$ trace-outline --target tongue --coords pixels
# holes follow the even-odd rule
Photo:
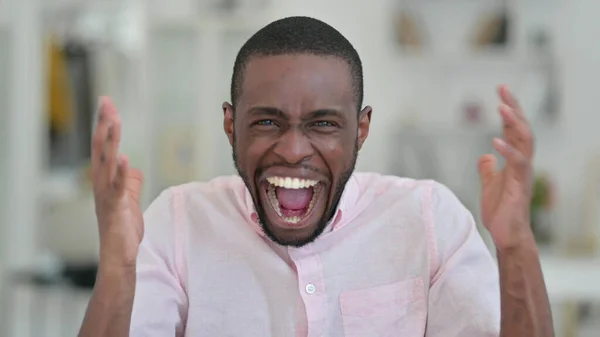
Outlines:
[[[278,187],[276,190],[277,197],[280,207],[290,210],[302,210],[307,209],[312,198],[313,194],[313,188],[293,189],[289,189]]]

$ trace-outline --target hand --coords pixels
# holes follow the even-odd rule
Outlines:
[[[135,266],[139,246],[143,236],[143,218],[139,202],[143,179],[141,171],[130,168],[127,157],[118,153],[121,135],[121,122],[115,106],[109,98],[103,97],[100,102],[100,109],[97,126],[92,139],[92,172],[94,196],[100,236],[100,264],[118,268]]]
[[[500,86],[498,90],[502,103],[500,107],[500,114],[503,120],[503,139],[495,138],[492,145],[506,160],[506,166],[499,171],[495,170],[497,161],[494,155],[488,154],[482,156],[479,160],[478,167],[481,180],[482,190],[481,208],[483,223],[490,233],[498,250],[509,249],[534,242],[530,224],[530,203],[532,195],[533,174],[532,161],[534,150],[534,142],[532,132],[517,101],[511,94],[506,86]]]

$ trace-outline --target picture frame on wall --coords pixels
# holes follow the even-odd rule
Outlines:
[[[421,51],[425,46],[426,33],[424,23],[422,19],[417,12],[405,8],[401,8],[395,11],[394,26],[394,31],[397,44],[402,48],[415,51]]]
[[[499,48],[505,48],[510,44],[513,22],[511,13],[508,7],[507,0],[502,0],[491,10],[479,14],[480,18],[474,28],[473,34],[472,46],[478,49],[492,47]]]

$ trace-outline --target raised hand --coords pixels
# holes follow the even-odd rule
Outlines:
[[[100,259],[101,265],[109,265],[114,267],[129,266],[134,266],[136,260],[140,242],[143,236],[143,218],[139,203],[143,177],[140,171],[130,168],[127,156],[118,153],[121,135],[121,122],[113,102],[107,97],[102,97],[100,103],[100,108],[97,125],[92,140],[92,166],[93,186],[100,238]]]
[[[496,169],[497,158],[490,154],[483,155],[479,160],[478,167],[481,180],[482,190],[481,208],[483,223],[490,233],[497,248],[501,249],[514,247],[524,242],[532,242],[533,236],[530,225],[530,202],[532,194],[533,175],[532,162],[534,151],[534,141],[531,129],[517,101],[506,86],[500,86],[498,90],[502,103],[499,109],[503,122],[503,139],[497,138],[493,140],[493,146],[506,160],[506,165],[500,170]]]

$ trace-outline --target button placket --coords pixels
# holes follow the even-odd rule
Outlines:
[[[319,256],[312,254],[308,256],[305,255],[299,258],[290,251],[290,255],[296,266],[298,277],[298,283],[300,294],[305,306],[308,326],[308,337],[320,336],[324,333],[326,308],[327,304],[324,286],[322,268]]]

